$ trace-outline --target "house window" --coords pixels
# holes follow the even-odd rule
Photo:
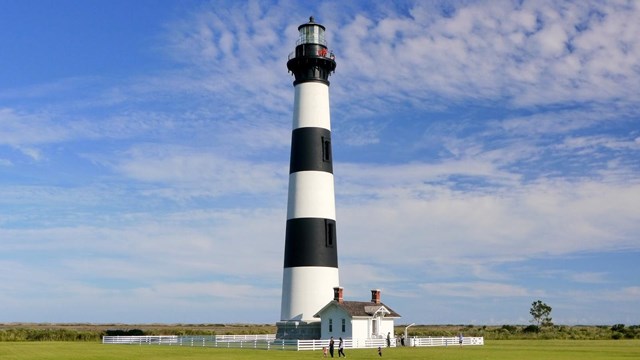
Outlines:
[[[342,331],[343,333],[346,332],[346,319],[343,318],[342,321]]]
[[[329,332],[332,332],[333,330],[333,324],[332,319],[329,319]]]

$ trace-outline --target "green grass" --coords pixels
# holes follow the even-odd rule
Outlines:
[[[23,360],[28,359],[51,360],[120,360],[125,359],[148,360],[157,359],[170,360],[229,359],[233,360],[256,359],[264,360],[275,359],[322,359],[322,351],[307,351],[299,352],[291,351],[228,349],[148,345],[106,345],[90,342],[0,342],[0,360]],[[524,340],[487,341],[485,346],[413,348],[399,348],[383,349],[383,359],[410,359],[465,360],[575,360],[640,359],[640,340]],[[379,359],[376,349],[346,349],[348,359]]]

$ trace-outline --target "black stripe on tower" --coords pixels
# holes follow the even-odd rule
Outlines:
[[[286,226],[285,252],[284,261],[284,267],[317,266],[338,268],[335,220],[316,218],[299,218],[288,220]]]
[[[332,161],[331,132],[325,128],[311,127],[306,127],[293,130],[292,135],[290,163],[290,173],[294,173],[300,171],[320,171],[332,173]]]

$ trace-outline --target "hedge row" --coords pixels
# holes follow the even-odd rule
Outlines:
[[[456,336],[461,333],[465,336],[476,337],[483,337],[487,340],[532,339],[589,340],[622,339],[640,339],[640,325],[626,326],[623,324],[619,324],[612,326],[570,326],[558,325],[541,328],[535,325],[472,326],[473,325],[426,326],[409,327],[408,336]],[[404,330],[404,328],[396,327],[396,333],[401,334]]]
[[[475,326],[471,325],[419,325],[409,328],[408,336],[456,336],[461,333],[469,337],[481,336],[488,340],[525,339],[563,339],[586,340],[621,339],[640,339],[640,325],[626,326],[622,323],[611,326],[553,326],[542,328],[532,325]],[[127,335],[216,335],[216,331],[211,329],[200,329],[191,327],[165,326],[155,328],[135,329],[104,329],[97,327],[93,329],[85,326],[81,329],[57,328],[45,328],[15,327],[0,329],[0,341],[100,341],[102,336]],[[224,331],[225,334],[256,334],[273,333],[275,328],[270,326],[248,326],[246,327],[234,327],[234,331]],[[404,326],[397,326],[395,332],[399,335],[404,332]]]

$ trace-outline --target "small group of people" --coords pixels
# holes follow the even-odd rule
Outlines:
[[[334,356],[334,349],[335,343],[333,337],[331,337],[329,343],[329,347],[323,347],[323,357],[327,358],[328,352],[333,359]],[[342,338],[340,336],[339,340],[338,351],[338,356],[341,357],[346,357],[346,356],[344,352],[344,342]],[[382,349],[383,348],[379,347],[377,349],[379,357],[382,357]]]
[[[339,339],[338,350],[338,357],[346,357],[345,353],[344,352],[344,341],[341,336]],[[332,358],[334,357],[334,352],[335,342],[333,337],[331,337],[329,343],[328,351],[329,353]],[[323,355],[326,359],[327,355],[327,347],[323,347]]]
[[[401,346],[405,346],[405,339],[403,334],[400,335],[400,336],[396,338],[396,346],[401,345]],[[388,332],[386,340],[387,342],[387,347],[391,347],[391,336],[390,332]]]
[[[328,349],[327,347],[323,347],[323,357],[327,357],[329,354],[332,359],[334,355],[335,342],[333,337],[330,338]],[[346,357],[344,350],[344,340],[339,336],[338,353],[338,357]],[[391,335],[389,331],[386,338],[386,343],[387,347],[391,347]],[[404,335],[400,335],[400,342],[402,346],[405,346]],[[379,357],[382,357],[382,347],[378,347],[377,349]],[[460,339],[460,343],[462,346],[462,333],[459,337]]]

